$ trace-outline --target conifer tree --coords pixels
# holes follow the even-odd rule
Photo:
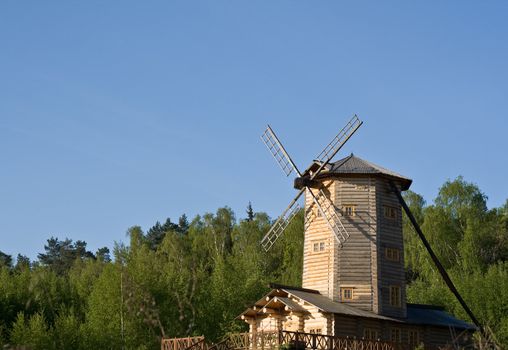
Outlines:
[[[251,222],[254,220],[254,212],[250,201],[249,201],[246,212],[247,214],[247,216],[246,221]]]

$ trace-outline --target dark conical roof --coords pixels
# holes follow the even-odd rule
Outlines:
[[[323,176],[334,174],[340,175],[345,174],[379,175],[385,177],[398,181],[402,186],[401,190],[406,190],[410,187],[412,180],[395,172],[382,167],[373,163],[360,158],[351,154],[351,155],[328,165],[323,173]]]

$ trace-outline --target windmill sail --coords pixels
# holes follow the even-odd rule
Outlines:
[[[261,137],[263,141],[285,174],[289,176],[293,170],[300,176],[301,175],[296,166],[290,157],[269,125]]]
[[[334,234],[335,239],[336,239],[340,246],[349,238],[349,234],[342,223],[339,217],[337,210],[333,204],[323,191],[321,188],[316,196],[310,189],[309,191],[313,198],[313,200],[321,214],[325,219],[329,227]]]
[[[326,197],[325,193],[320,189],[316,196],[312,191],[309,186],[313,179],[318,176],[323,169],[332,159],[341,148],[363,123],[355,114],[352,119],[345,126],[325,148],[320,154],[317,159],[321,164],[317,171],[311,174],[306,173],[302,176],[300,172],[270,126],[268,125],[261,137],[263,141],[287,177],[294,171],[297,173],[299,178],[295,181],[303,179],[302,186],[295,187],[300,190],[296,197],[274,223],[266,235],[262,238],[261,245],[267,252],[282,234],[291,221],[295,216],[300,208],[297,202],[306,189],[308,189],[318,210],[325,219],[329,227],[340,246],[350,237],[341,221],[337,212],[331,201]],[[308,228],[312,221],[314,215],[310,212],[305,212],[305,230]]]
[[[321,164],[318,170],[313,174],[312,179],[314,179],[321,171],[333,158],[342,147],[356,131],[363,123],[355,114],[350,121],[346,125],[323,150],[316,158]]]
[[[261,244],[264,250],[267,251],[271,248],[276,241],[283,232],[300,209],[300,204],[299,206],[298,199],[304,191],[302,189],[289,205],[272,226],[268,232],[261,241]]]

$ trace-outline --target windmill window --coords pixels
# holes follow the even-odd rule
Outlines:
[[[369,186],[367,185],[361,185],[357,184],[355,187],[356,191],[357,190],[367,191],[369,188]]]
[[[400,260],[400,250],[396,248],[385,248],[385,256],[388,261],[399,262]]]
[[[318,242],[313,242],[313,252],[321,252],[325,251],[326,246],[324,241],[320,241]]]
[[[353,288],[351,287],[345,287],[341,288],[341,296],[343,301],[348,300],[353,300]]]
[[[386,206],[386,204],[383,208],[384,213],[384,217],[389,219],[394,220],[397,218],[397,208],[396,208],[392,206]]]
[[[390,331],[390,338],[391,342],[395,342],[400,343],[401,339],[401,332],[400,328],[391,328]]]
[[[352,217],[356,215],[356,205],[344,205],[342,211],[342,215],[345,216]]]
[[[396,285],[392,285],[389,290],[390,292],[390,296],[389,294],[390,300],[390,305],[394,307],[401,307],[401,290],[400,286]]]
[[[375,340],[379,339],[379,334],[377,330],[375,329],[369,328],[365,328],[364,331],[364,338],[368,340]]]
[[[419,340],[419,331],[415,329],[411,329],[409,330],[408,331],[408,343],[412,345],[418,345],[420,341]]]

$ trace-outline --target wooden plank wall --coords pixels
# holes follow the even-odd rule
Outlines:
[[[358,336],[358,323],[356,318],[349,316],[339,315],[335,315],[334,330],[334,336],[349,337]]]
[[[389,186],[388,181],[380,178],[377,182],[376,186],[377,196],[377,222],[379,238],[378,251],[378,270],[380,285],[380,314],[397,317],[406,317],[406,305],[405,282],[402,229],[402,213],[401,208],[395,195],[391,190]],[[401,289],[401,297],[402,303],[401,307],[394,307],[390,305],[390,285],[398,285]],[[400,254],[400,258],[399,262],[390,261],[386,259],[385,248],[395,248],[399,250]],[[389,206],[396,209],[396,218],[392,219],[386,218],[384,214],[384,206]]]
[[[401,343],[409,344],[409,330],[417,330],[419,334],[419,342],[423,342],[428,346],[432,346],[436,347],[451,343],[452,339],[450,331],[447,327],[412,325],[381,320],[371,319],[340,315],[335,315],[335,326],[334,328],[335,336],[363,338],[364,334],[364,329],[368,328],[377,330],[381,341],[391,341],[391,332],[392,328],[396,328],[400,329]]]
[[[335,301],[352,304],[362,309],[389,316],[406,317],[405,284],[402,230],[402,212],[395,195],[389,191],[388,181],[382,177],[350,176],[350,177],[324,181],[325,191],[332,199],[338,211],[341,212],[346,205],[355,205],[355,213],[353,217],[341,216],[342,221],[350,236],[341,248],[336,241],[324,218],[320,217],[310,195],[306,192],[306,228],[304,246],[303,287],[316,290]],[[401,289],[401,307],[390,306],[390,285],[398,285]],[[384,249],[388,247],[400,249],[400,262],[387,261]],[[353,287],[353,300],[341,300],[341,287]],[[384,211],[385,205],[396,209],[396,219],[385,218]],[[313,252],[313,243],[324,241],[326,246],[325,252]]]
[[[333,261],[334,239],[330,230],[324,218],[320,216],[310,194],[306,193],[305,197],[306,217],[306,231],[304,237],[304,249],[302,287],[317,290],[322,294],[333,299],[333,291],[332,287],[333,277]],[[322,241],[325,242],[325,251],[321,252],[313,252],[313,243]],[[334,191],[334,181],[324,181],[325,190],[323,191],[333,193]],[[316,196],[317,191],[313,190]]]
[[[351,217],[342,215],[341,219],[350,236],[340,249],[336,243],[335,265],[336,281],[334,288],[334,300],[351,304],[368,311],[373,311],[373,281],[372,276],[375,269],[372,251],[372,244],[375,244],[375,229],[373,225],[376,221],[371,210],[372,197],[375,196],[375,180],[368,177],[352,178],[342,178],[336,181],[335,205],[340,212],[347,205],[355,205],[355,215]],[[340,287],[354,287],[353,301],[340,300]]]

